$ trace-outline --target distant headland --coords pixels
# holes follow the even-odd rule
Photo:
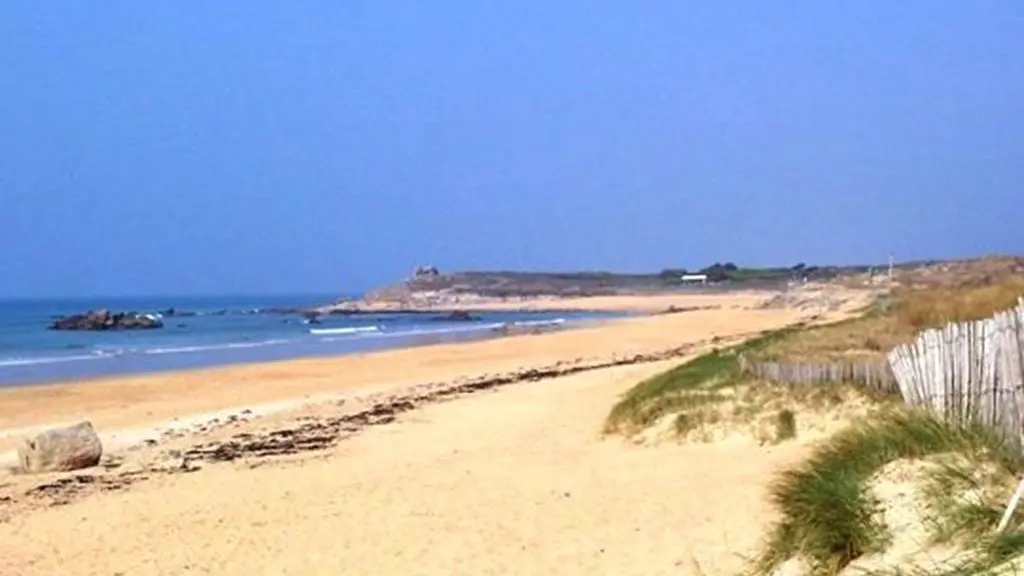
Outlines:
[[[745,267],[729,262],[717,262],[700,269],[668,268],[653,273],[621,273],[602,271],[543,272],[537,271],[443,271],[432,265],[418,266],[408,278],[369,292],[362,299],[341,301],[318,310],[324,313],[357,313],[363,311],[414,310],[432,310],[499,302],[642,295],[704,289],[716,291],[760,289],[775,290],[794,284],[833,282],[847,279],[868,282],[885,281],[890,274],[916,279],[941,277],[944,270],[954,269],[961,275],[967,273],[984,275],[984,270],[992,266],[1005,270],[1007,265],[1024,273],[1024,259],[1010,256],[991,256],[964,260],[925,260],[869,265],[809,265],[801,262],[791,266],[761,267]]]

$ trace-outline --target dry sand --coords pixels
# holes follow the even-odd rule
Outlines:
[[[673,361],[596,370],[556,379],[515,385],[410,412],[391,425],[372,427],[324,452],[230,464],[208,464],[193,474],[159,475],[116,492],[97,492],[58,507],[21,507],[0,526],[0,574],[227,574],[717,574],[734,572],[742,563],[738,553],[750,553],[771,513],[763,497],[770,472],[801,457],[807,448],[797,443],[768,449],[747,443],[645,447],[599,435],[603,419],[618,396],[636,382],[678,363]],[[322,394],[364,394],[368,391],[570,360],[658,351],[719,336],[747,335],[802,319],[795,311],[733,309],[727,304],[722,309],[630,319],[578,331],[377,353],[364,356],[290,362],[7,391],[0,396],[0,428],[20,428],[88,416],[100,431],[139,427],[199,413],[277,401],[282,410]],[[6,493],[18,499],[30,478],[0,476],[0,508]],[[315,413],[307,408],[240,425],[242,429]]]

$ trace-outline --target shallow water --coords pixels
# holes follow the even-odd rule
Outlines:
[[[332,302],[334,295],[296,295],[290,296],[206,297],[171,297],[0,301],[0,386],[146,372],[165,371],[316,356],[325,356],[410,346],[499,336],[498,328],[507,323],[571,324],[583,320],[616,316],[591,313],[480,312],[477,321],[445,321],[442,314],[372,314],[323,316],[321,324],[307,325],[298,313],[282,313],[271,309],[307,307]],[[174,307],[176,315],[163,317],[165,328],[153,330],[89,332],[47,330],[48,326],[56,316],[101,309],[147,313],[160,313]]]

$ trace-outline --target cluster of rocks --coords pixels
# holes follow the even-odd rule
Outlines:
[[[154,329],[163,327],[163,323],[159,316],[148,314],[124,313],[114,313],[104,310],[99,310],[57,318],[50,326],[51,330],[89,330],[93,331],[114,330]]]
[[[482,319],[478,316],[476,316],[467,311],[456,310],[458,311],[453,311],[447,314],[430,318],[431,321],[457,322],[478,321]]]
[[[211,316],[225,316],[231,314],[253,315],[264,314],[274,314],[285,315],[298,314],[305,318],[308,323],[319,323],[320,311],[303,308],[274,308],[233,311],[224,309],[207,312],[183,311],[172,307],[155,314],[143,314],[132,312],[111,312],[107,310],[90,311],[66,316],[56,317],[48,327],[53,330],[86,330],[90,331],[119,330],[154,329],[164,327],[164,318],[186,318],[204,315]]]

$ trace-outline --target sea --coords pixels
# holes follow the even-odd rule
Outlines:
[[[615,314],[544,312],[474,312],[475,320],[448,321],[445,313],[389,313],[320,316],[318,324],[311,324],[296,310],[335,302],[338,295],[308,295],[112,298],[94,299],[0,300],[0,386],[69,381],[127,374],[169,371],[322,356],[332,356],[445,342],[500,337],[500,327],[510,324],[568,327],[581,322],[611,317]],[[47,329],[55,318],[91,310],[106,310],[160,315],[165,327],[151,330],[100,331],[59,331]]]

